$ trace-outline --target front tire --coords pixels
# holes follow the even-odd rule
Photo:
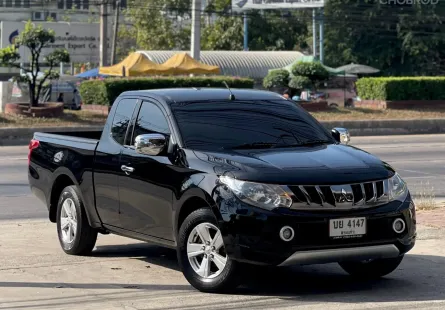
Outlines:
[[[229,258],[225,251],[222,237],[215,218],[210,209],[202,208],[193,212],[185,219],[180,228],[178,236],[178,247],[177,251],[179,264],[185,277],[190,284],[197,289],[203,292],[221,292],[230,290],[236,288],[239,283],[239,274],[238,276],[239,263]]]
[[[77,187],[73,186],[69,186],[64,188],[58,201],[57,212],[57,228],[59,241],[64,252],[71,255],[89,255],[92,251],[96,242],[98,232],[90,226],[84,209],[83,203],[80,198]]]
[[[339,264],[342,268],[344,270],[352,276],[357,278],[364,279],[376,279],[384,276],[394,271],[400,264],[404,257],[403,255],[395,258],[379,259],[373,260],[369,262],[340,262]]]

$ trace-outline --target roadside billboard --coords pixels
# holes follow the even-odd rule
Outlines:
[[[95,63],[99,63],[100,47],[100,27],[98,23],[79,23],[57,22],[33,22],[36,24],[40,24],[46,29],[53,29],[56,35],[55,42],[43,50],[43,56],[58,48],[64,48],[68,50],[71,58],[71,62],[80,63],[90,62]],[[11,45],[19,34],[24,29],[26,22],[9,22],[1,21],[1,48]],[[22,47],[19,52],[21,56],[21,62],[28,62],[30,54],[28,49]]]
[[[279,9],[290,9],[313,8],[318,8],[324,6],[325,0],[232,0],[232,10],[235,11],[258,10]]]

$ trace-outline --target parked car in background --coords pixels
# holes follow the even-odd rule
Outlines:
[[[187,280],[197,289],[207,292],[217,292],[235,288],[241,281],[245,264],[256,265],[284,266],[338,262],[342,268],[352,275],[361,278],[376,278],[389,274],[397,268],[406,253],[413,248],[416,238],[415,206],[406,184],[392,167],[369,153],[348,145],[350,138],[348,132],[341,128],[327,130],[305,110],[278,94],[264,91],[216,89],[165,89],[159,90],[123,92],[115,101],[102,132],[48,133],[36,132],[29,146],[29,181],[32,192],[46,204],[50,221],[56,224],[59,241],[63,250],[69,255],[86,255],[92,253],[98,233],[114,233],[176,249],[180,267]]]

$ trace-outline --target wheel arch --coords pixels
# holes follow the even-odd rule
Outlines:
[[[176,237],[182,224],[188,215],[197,210],[201,208],[207,208],[211,210],[218,222],[222,218],[216,204],[210,196],[209,194],[198,188],[193,188],[186,192],[176,204],[177,205],[175,214],[174,223],[174,234]]]
[[[77,185],[76,184],[71,177],[66,174],[62,173],[55,177],[51,191],[49,203],[49,218],[51,222],[55,223],[57,219],[56,220],[57,214],[57,207],[59,198],[64,188],[68,186]]]

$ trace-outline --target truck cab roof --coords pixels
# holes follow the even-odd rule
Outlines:
[[[168,88],[164,89],[143,90],[135,91],[127,91],[122,93],[119,97],[136,96],[159,97],[168,102],[185,102],[192,101],[215,100],[228,100],[231,93],[235,96],[235,100],[283,100],[284,98],[279,94],[268,91],[248,89],[230,89],[230,91],[226,88]]]

